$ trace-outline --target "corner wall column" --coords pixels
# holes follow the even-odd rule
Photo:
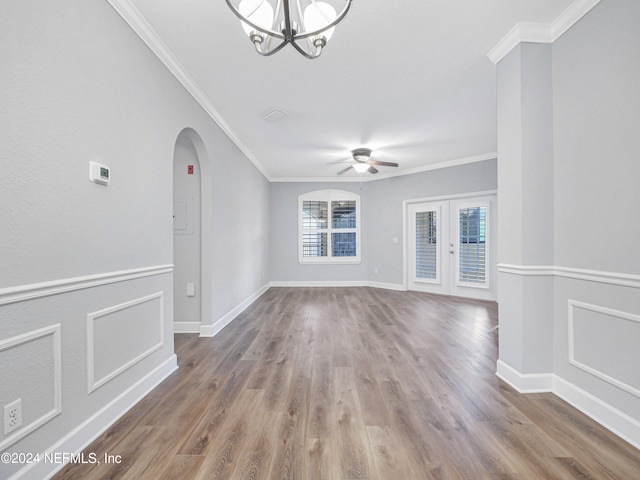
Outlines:
[[[554,219],[552,77],[552,47],[548,44],[521,43],[497,64],[498,164],[498,206],[499,252],[498,294],[500,323],[499,338],[500,345],[498,373],[506,365],[521,375],[549,374],[553,372],[553,275],[531,275],[526,267],[554,265]]]

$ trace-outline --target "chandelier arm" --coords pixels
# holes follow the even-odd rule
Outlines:
[[[259,26],[246,18],[233,3],[232,0],[225,0],[228,6],[236,16],[246,25],[254,30],[250,36],[257,52],[264,56],[272,55],[282,49],[287,43],[291,43],[298,52],[308,59],[313,59],[318,57],[326,44],[326,38],[321,34],[336,26],[339,22],[343,20],[350,8],[352,0],[345,0],[346,3],[344,7],[334,20],[322,28],[311,32],[305,32],[301,34],[294,30],[294,23],[291,18],[290,5],[290,0],[278,0],[276,4],[276,10],[282,7],[284,15],[284,30],[280,32]],[[267,50],[262,50],[262,45],[266,38],[267,35],[271,39],[278,39],[282,41],[274,48]],[[296,43],[301,40],[307,40],[308,48],[304,48]],[[278,15],[277,10],[273,20],[275,24]],[[299,0],[295,0],[298,2],[298,9],[300,9]],[[310,51],[315,46],[315,52]],[[299,10],[298,15],[303,15]],[[301,16],[300,21],[305,21]],[[315,4],[315,0],[310,1]]]
[[[285,29],[284,34],[287,40],[287,41],[291,41],[294,36],[290,14],[290,9],[289,0],[283,0],[284,12],[284,23]]]
[[[285,39],[283,40],[273,48],[269,50],[262,50],[260,42],[254,42],[254,43],[256,50],[260,55],[265,56],[270,56],[276,53],[282,49],[289,43],[292,43]]]
[[[318,46],[316,46],[316,52],[314,53],[310,53],[300,46],[297,44],[298,37],[296,37],[290,42],[289,42],[296,50],[304,56],[309,59],[315,59],[321,54],[322,50],[322,45]]]

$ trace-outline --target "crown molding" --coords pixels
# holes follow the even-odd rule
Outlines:
[[[553,43],[578,21],[595,7],[602,0],[574,0],[551,24],[524,22],[517,23],[513,28],[487,55],[492,62],[496,64],[514,48],[520,43]]]
[[[380,175],[373,176],[367,173],[356,176],[344,177],[345,176],[336,177],[276,177],[269,180],[273,183],[285,183],[289,182],[296,183],[300,183],[323,182],[321,183],[334,182],[340,183],[347,182],[356,183],[376,181],[394,177],[408,175],[461,165],[497,159],[497,152],[491,152],[489,153],[440,162],[410,169],[390,172]]]
[[[270,182],[271,178],[266,170],[251,151],[239,138],[232,129],[224,120],[217,111],[213,103],[203,90],[178,60],[173,53],[130,0],[106,0],[138,36],[150,49],[192,96],[196,101],[239,149]]]

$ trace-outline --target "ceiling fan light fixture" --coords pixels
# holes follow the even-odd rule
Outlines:
[[[381,166],[398,167],[398,163],[376,160],[372,160],[371,157],[372,149],[361,147],[351,151],[352,156],[351,165],[344,169],[338,172],[338,175],[342,175],[352,169],[361,174],[367,172],[374,174],[378,173],[380,171],[375,166]],[[341,160],[337,162],[329,162],[329,164],[342,163],[345,161]]]
[[[365,162],[369,160],[371,156],[372,150],[367,148],[359,148],[352,150],[352,155],[354,159],[360,162]]]
[[[353,166],[353,168],[356,172],[361,173],[365,173],[370,167],[370,165],[366,163],[362,162],[363,163],[355,163]]]
[[[318,57],[335,31],[335,27],[346,15],[351,5],[352,0],[331,0],[331,3],[313,0],[226,0],[227,5],[240,20],[242,27],[254,45],[257,52],[264,56],[273,55],[289,43],[300,53],[307,58],[312,59]],[[338,14],[334,5],[341,5],[342,9]]]

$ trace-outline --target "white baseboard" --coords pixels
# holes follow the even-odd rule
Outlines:
[[[95,413],[53,445],[47,449],[46,453],[50,454],[57,453],[79,453],[91,443],[167,377],[177,369],[177,357],[173,355],[132,386]],[[65,466],[61,464],[42,462],[29,464],[12,476],[9,480],[40,480],[50,478]]]
[[[174,333],[200,333],[201,322],[174,322],[173,325]]]
[[[379,282],[375,282],[369,281],[366,285],[373,288],[377,288],[398,291],[407,291],[407,290],[406,286],[402,284],[398,284]]]
[[[201,337],[213,337],[218,333],[243,311],[247,308],[270,288],[270,284],[266,284],[253,294],[230,311],[212,325],[201,325],[199,331]]]
[[[606,403],[588,392],[561,378],[556,375],[554,385],[554,389],[553,393],[567,402],[600,424],[635,447],[640,449],[640,421],[630,416],[616,408]]]
[[[274,281],[270,282],[270,287],[358,287],[367,286],[367,281],[356,281],[334,280],[329,281]]]
[[[365,280],[343,281],[345,280],[334,280],[332,281],[272,281],[270,284],[271,287],[336,287],[368,287],[386,289],[400,291],[405,291],[408,289],[402,284],[398,284],[379,282],[373,282]]]
[[[496,375],[510,385],[520,393],[532,393],[553,392],[554,375],[549,373],[537,374],[523,374],[502,361],[498,359]]]
[[[630,416],[579,387],[552,373],[534,374],[522,374],[501,360],[498,360],[496,375],[510,385],[520,393],[527,393],[550,392],[556,395],[615,434],[640,450],[640,421]]]

